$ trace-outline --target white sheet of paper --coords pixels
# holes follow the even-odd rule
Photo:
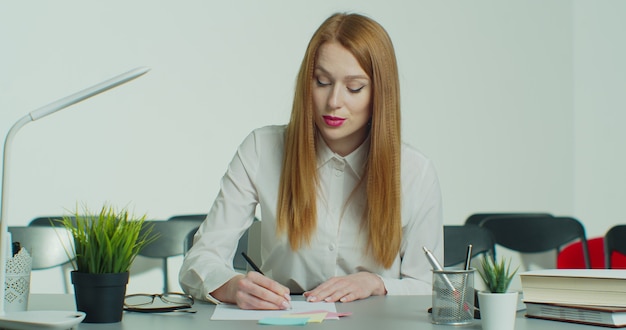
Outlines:
[[[336,307],[334,303],[328,303],[322,302],[312,303],[304,301],[291,301],[292,309],[286,310],[243,310],[233,304],[221,304],[217,305],[210,320],[259,320],[264,318],[279,317],[286,314],[299,313],[324,310],[330,312],[336,313]]]

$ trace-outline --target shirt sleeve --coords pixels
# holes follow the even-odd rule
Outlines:
[[[184,260],[179,273],[179,282],[185,292],[200,300],[216,301],[209,294],[235,276],[240,274],[233,269],[232,262],[239,239],[252,223],[257,202],[257,195],[253,183],[258,156],[256,137],[254,131],[241,144],[229,165],[226,172],[221,181],[220,191],[211,208],[206,220],[202,223],[194,239],[194,243]]]

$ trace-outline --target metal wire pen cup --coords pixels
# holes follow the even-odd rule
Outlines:
[[[142,294],[144,293],[127,295],[124,301],[124,309],[128,311],[151,313],[157,313],[183,311],[192,312],[196,312],[188,310],[194,304],[194,300],[192,296],[183,293],[169,292],[168,293],[158,294]],[[156,299],[158,296],[159,300]]]
[[[474,278],[475,268],[467,270],[433,270],[432,312],[432,323],[439,324],[458,325],[472,323],[474,316]]]

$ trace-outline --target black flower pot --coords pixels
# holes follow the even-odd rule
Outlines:
[[[95,274],[72,271],[71,278],[75,293],[75,299],[77,310],[87,314],[83,322],[88,323],[114,323],[122,321],[124,298],[129,277],[129,272],[121,273]]]

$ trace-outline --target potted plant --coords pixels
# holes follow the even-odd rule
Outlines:
[[[86,313],[85,323],[109,323],[118,322],[122,320],[124,298],[129,277],[129,270],[135,258],[143,247],[158,237],[151,235],[151,228],[143,228],[146,215],[135,217],[125,208],[118,210],[111,206],[105,204],[98,214],[93,215],[85,206],[82,211],[77,208],[72,216],[64,216],[61,222],[62,226],[68,229],[74,241],[74,246],[70,247],[76,258],[72,261],[74,270],[71,274],[72,283],[74,287],[77,309]]]
[[[505,330],[514,329],[517,308],[518,292],[509,292],[508,289],[519,267],[511,272],[511,260],[506,260],[503,258],[498,262],[492,258],[486,257],[482,259],[478,272],[487,287],[487,291],[481,291],[477,293],[478,297],[483,330]]]

